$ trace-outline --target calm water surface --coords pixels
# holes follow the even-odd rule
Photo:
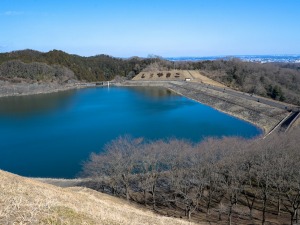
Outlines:
[[[121,135],[129,134],[134,137],[144,137],[148,139],[165,139],[171,137],[182,138],[197,142],[208,136],[227,136],[238,135],[246,138],[250,138],[261,134],[261,130],[250,124],[219,112],[207,106],[198,103],[181,96],[176,95],[165,89],[157,88],[91,88],[44,95],[25,96],[0,98],[0,169],[26,176],[43,177],[71,178],[76,176],[80,170],[82,162],[87,159],[91,152],[99,152],[105,144]]]

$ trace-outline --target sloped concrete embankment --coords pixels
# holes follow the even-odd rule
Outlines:
[[[215,90],[210,88],[206,86],[195,83],[170,81],[170,82],[149,81],[139,82],[133,81],[135,82],[126,82],[121,85],[126,86],[155,86],[164,87],[169,89],[176,93],[194,100],[201,103],[212,107],[220,111],[251,123],[259,127],[266,133],[270,131],[281,121],[289,114],[286,110],[264,104],[260,102],[254,101],[241,97],[234,96],[229,93],[224,92]]]

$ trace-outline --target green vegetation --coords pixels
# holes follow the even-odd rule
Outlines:
[[[54,65],[50,66],[44,63],[35,62],[29,63],[24,63],[19,60],[14,60],[5,62],[0,65],[0,80],[5,80],[17,83],[24,81],[31,82],[52,82],[56,81],[60,83],[64,83],[71,79],[76,79],[73,72],[69,69],[65,67],[58,65]]]
[[[204,75],[212,79],[220,82],[231,88],[285,102],[300,105],[300,63],[291,64],[285,63],[264,63],[246,62],[233,58],[210,61],[186,62],[171,62],[163,59],[157,56],[152,56],[149,58],[142,58],[134,57],[127,59],[116,58],[106,55],[98,55],[90,57],[83,57],[76,55],[72,55],[61,51],[55,50],[46,53],[30,50],[24,50],[0,54],[0,79],[5,79],[5,76],[15,76],[13,77],[26,76],[31,79],[34,76],[38,76],[37,80],[48,78],[57,74],[65,74],[66,70],[72,71],[77,79],[81,81],[96,81],[111,80],[117,76],[125,77],[129,80],[142,71],[149,72],[157,71],[157,76],[161,76],[160,71],[164,71],[171,70],[175,68],[180,70],[198,70]],[[20,61],[27,64],[30,63],[29,69],[25,70],[23,64],[23,70]]]
[[[144,68],[151,63],[151,59],[143,59],[135,57],[129,59],[125,59],[115,58],[105,55],[99,55],[91,57],[83,57],[75,55],[68,54],[62,51],[55,50],[45,53],[40,52],[31,50],[25,50],[21,51],[17,51],[8,53],[0,53],[0,64],[8,61],[15,60],[19,60],[25,63],[31,63],[36,62],[45,63],[49,65],[56,65],[65,67],[73,71],[78,80],[93,81],[98,81],[109,80],[113,79],[117,75],[126,77],[127,76],[131,77],[136,74],[137,74]]]

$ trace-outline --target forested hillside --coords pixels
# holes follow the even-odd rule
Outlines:
[[[179,68],[183,68],[198,69],[205,75],[224,84],[229,87],[243,91],[243,92],[252,93],[277,100],[300,105],[300,64],[298,63],[291,64],[285,63],[264,63],[264,64],[252,62],[246,62],[236,59],[230,59],[226,60],[204,61],[193,63],[179,63]]]
[[[32,50],[24,50],[22,51],[16,51],[8,53],[4,53],[0,54],[0,64],[8,61],[15,60],[19,60],[25,63],[29,63],[38,62],[45,63],[49,65],[56,65],[63,66],[69,69],[74,72],[75,76],[80,80],[90,81],[105,80],[109,80],[113,79],[116,75],[125,76],[133,76],[138,73],[144,68],[151,63],[151,59],[142,59],[135,57],[128,59],[124,59],[116,58],[106,55],[99,55],[91,57],[80,57],[82,56],[68,54],[62,51],[55,50],[45,53],[40,52]]]
[[[165,70],[179,69],[188,70],[198,70],[203,74],[230,87],[244,92],[251,93],[294,104],[300,105],[300,63],[295,63],[291,64],[285,63],[264,63],[246,62],[233,58],[209,61],[188,62],[184,61],[180,62],[171,62],[157,56],[152,56],[148,58],[142,58],[134,57],[127,59],[116,58],[106,55],[98,55],[90,57],[83,57],[76,55],[72,55],[61,51],[55,50],[45,53],[32,50],[25,50],[6,53],[0,53],[0,78],[5,76],[14,77],[24,76],[24,72],[29,76],[50,77],[56,74],[61,74],[61,71],[74,73],[75,77],[79,80],[84,81],[94,81],[111,80],[117,75],[130,79],[142,71]],[[25,71],[22,63],[30,63]]]
[[[300,105],[300,63],[268,63],[248,62],[242,61],[236,58],[227,58],[216,60],[196,61],[198,62],[189,61],[173,62],[162,60],[158,58],[155,63],[151,64],[145,71],[151,71],[151,69],[162,70],[169,70],[173,69],[186,70],[199,70],[204,75],[229,87],[238,90],[248,93],[254,94],[293,104]]]
[[[66,82],[71,79],[76,79],[74,73],[69,69],[63,66],[58,65],[54,65],[50,66],[44,63],[35,62],[29,63],[24,63],[19,60],[14,60],[5,62],[0,65],[0,80],[9,81],[14,83],[18,83],[24,81],[29,82],[57,82],[61,84]]]

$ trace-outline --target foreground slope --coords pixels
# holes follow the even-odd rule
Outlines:
[[[85,188],[73,187],[75,188],[62,188],[47,184],[27,178],[22,177],[0,170],[0,224],[91,224],[192,224],[188,222],[172,218],[163,217],[148,211],[144,211],[133,206],[122,200]]]

